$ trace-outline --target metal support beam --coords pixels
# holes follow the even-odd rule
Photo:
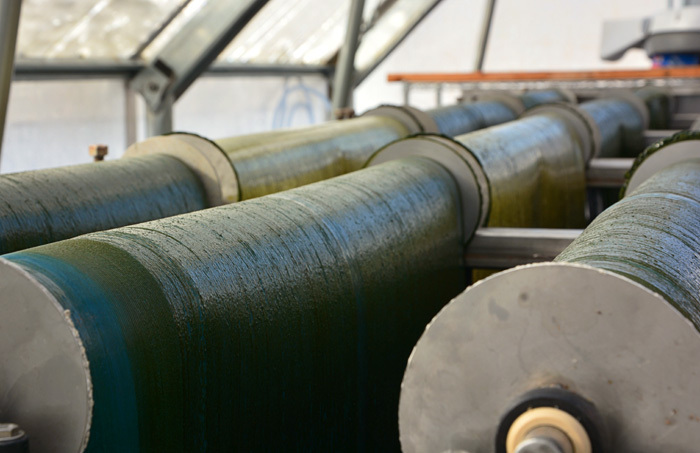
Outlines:
[[[389,45],[386,46],[386,50],[380,54],[369,64],[366,67],[358,68],[354,83],[356,87],[384,61],[423,20],[439,4],[441,0],[428,0],[420,15],[416,17],[404,28],[402,32],[395,36]],[[362,45],[374,46],[375,44],[363,39]],[[374,27],[382,27],[381,19]],[[389,16],[389,10],[383,15]]]
[[[475,71],[480,72],[482,71],[492,23],[496,0],[487,0],[486,8],[480,38],[478,51],[475,66]]]
[[[587,187],[592,188],[619,188],[623,186],[625,181],[625,176],[632,166],[634,158],[599,158],[597,159],[590,159],[586,174]]]
[[[645,130],[644,133],[645,145],[648,146],[664,138],[671,136],[680,131],[681,130]]]
[[[0,154],[2,150],[2,142],[4,130],[6,113],[9,100],[9,94],[13,71],[15,48],[21,8],[21,0],[3,0],[0,4]]]
[[[173,104],[172,97],[164,102],[159,110],[154,111],[149,108],[146,109],[146,135],[150,137],[164,134],[173,131],[173,109],[172,111]]]
[[[362,21],[364,6],[364,0],[352,0],[350,7],[348,22],[344,43],[340,52],[334,79],[332,105],[335,112],[345,109],[352,108],[351,94],[354,86],[353,81],[355,73],[355,66],[354,61],[357,48],[360,29]]]
[[[551,261],[558,255],[577,237],[581,234],[582,230],[572,229],[553,229],[501,228],[479,228],[465,251],[465,262],[468,267],[495,269],[504,269],[524,264]]]
[[[209,0],[202,8],[165,46],[153,60],[151,64],[139,72],[132,81],[132,86],[143,95],[147,105],[153,115],[154,119],[178,99],[197,77],[203,73],[229,43],[267,2],[267,0],[242,0],[235,2],[224,0]],[[152,125],[156,127],[167,127],[167,121],[155,121]],[[170,130],[153,130],[161,134]]]

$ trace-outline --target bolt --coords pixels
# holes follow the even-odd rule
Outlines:
[[[6,441],[11,439],[15,439],[24,435],[24,431],[17,425],[12,423],[8,423],[4,424],[0,424],[0,444]]]
[[[105,156],[108,154],[108,146],[101,144],[94,145],[89,145],[89,155],[92,156],[95,162],[103,161]]]
[[[520,443],[514,453],[564,453],[559,444],[553,440],[545,437],[539,437],[537,438],[530,438]]]
[[[514,453],[573,453],[573,447],[568,437],[563,432],[556,428],[547,426],[542,426],[534,429],[527,435],[525,439],[518,444]]]

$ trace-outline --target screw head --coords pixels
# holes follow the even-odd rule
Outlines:
[[[14,440],[20,437],[24,436],[24,431],[17,425],[13,423],[2,423],[0,426],[0,444],[7,441]]]
[[[94,145],[89,145],[89,156],[93,156],[96,161],[100,161],[104,159],[104,158],[108,153],[108,146],[103,144],[98,144]]]

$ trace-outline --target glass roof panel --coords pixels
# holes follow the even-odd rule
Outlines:
[[[365,33],[356,52],[355,65],[359,73],[369,70],[377,61],[383,55],[390,51],[397,43],[437,2],[436,0],[396,0],[378,20],[375,25]]]
[[[132,57],[151,36],[159,31],[164,23],[180,10],[187,0],[24,0],[22,6],[17,48],[17,59],[93,59],[97,60],[112,59],[124,60]]]
[[[270,0],[221,54],[218,61],[241,63],[274,64],[323,64],[338,50],[343,39],[347,22],[350,0]]]

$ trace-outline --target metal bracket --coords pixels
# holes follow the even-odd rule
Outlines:
[[[160,51],[151,64],[143,69],[132,79],[131,87],[143,95],[149,109],[155,113],[169,106],[169,99],[177,100],[199,75],[203,73],[229,43],[267,2],[267,0],[243,0],[236,2],[225,0],[210,0],[203,5],[200,11],[187,22]]]

